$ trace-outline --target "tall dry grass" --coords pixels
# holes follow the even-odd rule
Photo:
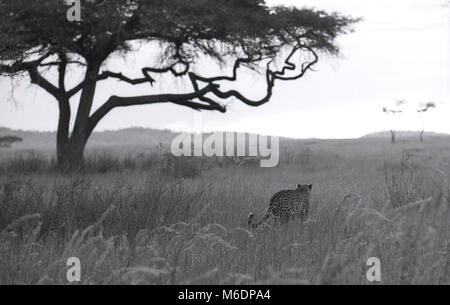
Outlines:
[[[282,152],[280,167],[272,169],[260,169],[257,162],[241,163],[231,159],[185,158],[179,159],[166,155],[118,157],[100,155],[90,156],[84,169],[75,173],[58,172],[46,158],[20,156],[3,162],[0,179],[0,284],[66,284],[67,258],[75,256],[81,260],[82,284],[253,284],[366,284],[367,258],[374,256],[381,259],[382,284],[450,284],[449,183],[450,164],[447,157],[450,147],[429,143],[419,147],[408,143],[394,147],[361,141],[351,142],[323,142],[305,144]],[[254,231],[246,228],[246,218],[250,210],[260,215],[267,206],[271,194],[280,189],[293,187],[298,183],[314,183],[310,219],[304,223],[293,222],[285,226],[264,225]]]

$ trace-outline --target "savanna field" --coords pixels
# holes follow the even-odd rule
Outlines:
[[[169,152],[170,138],[152,143],[120,139],[121,145],[112,144],[113,133],[94,137],[87,151],[85,168],[76,172],[61,172],[52,164],[54,146],[45,142],[53,134],[25,135],[22,143],[0,150],[0,284],[66,284],[67,258],[74,257],[81,259],[81,284],[371,284],[366,278],[368,257],[378,257],[381,262],[381,284],[450,284],[450,204],[449,200],[450,136],[428,136],[423,144],[415,137],[400,138],[394,146],[388,137],[371,137],[348,140],[298,140],[280,139],[280,165],[275,168],[259,168],[259,161],[228,158],[189,157],[175,158]],[[294,188],[301,183],[313,185],[310,214],[306,223],[292,222],[286,226],[264,225],[253,230],[247,227],[247,216],[251,210],[259,220],[268,206],[271,195],[280,190]]]

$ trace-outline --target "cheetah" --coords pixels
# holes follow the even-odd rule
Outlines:
[[[306,220],[308,214],[312,187],[314,185],[302,185],[298,184],[297,188],[293,190],[282,190],[273,195],[270,201],[269,207],[265,215],[261,221],[253,224],[254,214],[250,212],[248,219],[248,224],[252,229],[267,221],[272,217],[283,224],[293,219],[299,219],[302,221]]]

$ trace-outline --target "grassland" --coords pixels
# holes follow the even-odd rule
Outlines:
[[[0,150],[0,284],[66,284],[67,258],[74,256],[81,260],[82,284],[249,284],[253,283],[282,284],[371,284],[366,280],[367,258],[375,256],[381,259],[382,284],[450,284],[450,205],[449,201],[450,137],[429,137],[421,144],[414,138],[405,138],[395,145],[389,144],[389,138],[365,138],[350,140],[281,140],[280,165],[276,168],[259,168],[259,162],[247,162],[240,165],[232,159],[202,158],[173,158],[167,152],[168,138],[147,144],[141,140],[124,144],[100,143],[102,136],[88,148],[86,168],[79,172],[63,173],[54,168],[51,161],[52,145],[30,145],[34,136],[30,134],[16,149]],[[246,227],[247,214],[252,211],[261,217],[271,195],[281,189],[294,188],[299,183],[314,183],[309,221],[302,223],[294,222],[282,227],[266,225],[252,231]]]

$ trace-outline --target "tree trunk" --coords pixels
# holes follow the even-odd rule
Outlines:
[[[82,168],[84,157],[83,159],[85,146],[75,145],[67,141],[61,141],[57,140],[57,164],[60,169],[67,170],[73,170]]]
[[[57,163],[59,167],[67,167],[69,163],[69,135],[70,113],[70,107],[68,99],[58,98],[59,108],[59,117],[57,133],[57,139],[56,143],[57,145],[56,149],[57,153]]]
[[[424,130],[421,130],[420,133],[420,142],[423,143],[424,141]]]
[[[395,131],[393,130],[390,131],[391,136],[391,140],[392,144],[394,144],[396,140],[395,137]]]
[[[88,131],[89,117],[95,93],[98,73],[100,68],[100,64],[89,64],[86,71],[84,88],[83,86],[72,135],[69,137],[70,109],[69,100],[59,102],[60,113],[57,136],[57,162],[59,166],[65,169],[78,169],[82,166],[84,158],[84,151],[89,135]]]

